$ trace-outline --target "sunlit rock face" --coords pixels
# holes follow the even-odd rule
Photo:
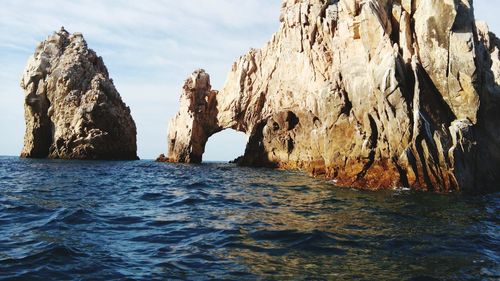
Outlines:
[[[136,126],[130,114],[130,110],[122,100],[111,79],[101,57],[97,56],[93,50],[89,49],[82,35],[77,33],[69,34],[66,30],[62,29],[49,37],[38,45],[33,56],[29,59],[21,81],[21,86],[25,93],[25,113],[26,129],[21,157],[38,158],[85,159],[137,159],[136,150]]]
[[[169,157],[168,161],[176,162],[195,163],[201,163],[205,145],[211,135],[221,130],[217,118],[217,104],[216,98],[217,92],[211,90],[210,77],[204,70],[201,69],[194,72],[185,82],[183,88],[183,92],[180,99],[180,111],[171,121],[169,125],[168,139],[169,143]]]
[[[499,41],[484,23],[475,23],[472,1],[464,0],[367,0],[363,1],[353,0],[328,1],[322,0],[287,0],[282,2],[279,30],[261,50],[252,49],[234,63],[222,90],[217,93],[206,87],[188,87],[191,99],[184,92],[179,113],[169,127],[169,161],[200,163],[206,141],[210,135],[229,127],[246,133],[250,138],[241,164],[305,170],[316,176],[322,176],[341,186],[375,189],[402,187],[441,192],[464,190],[498,190],[500,159],[500,78]]]

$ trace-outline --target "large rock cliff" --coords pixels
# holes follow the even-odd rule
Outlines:
[[[24,147],[20,157],[39,158],[86,159],[137,159],[136,150],[136,126],[130,114],[130,110],[123,102],[119,94],[115,88],[101,57],[97,56],[93,50],[89,49],[82,35],[77,33],[70,34],[62,28],[59,32],[55,33],[46,40],[38,45],[34,54],[28,61],[21,82],[21,86],[25,92],[25,112],[26,130],[24,140]]]
[[[200,162],[207,139],[213,134],[227,128],[245,132],[250,138],[241,164],[306,170],[315,175],[332,179],[337,185],[373,189],[400,187],[442,192],[461,190],[498,190],[500,159],[500,61],[499,56],[500,42],[483,23],[476,23],[471,0],[301,0],[283,0],[279,30],[264,48],[251,51],[234,63],[222,90],[218,94],[205,85],[207,74],[198,71],[188,82],[179,114],[172,121],[169,131],[169,161]]]

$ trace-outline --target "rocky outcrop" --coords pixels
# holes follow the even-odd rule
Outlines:
[[[180,112],[169,128],[169,160],[183,162],[200,162],[207,139],[216,132],[228,128],[245,132],[250,138],[241,164],[305,170],[331,180],[338,185],[372,189],[402,187],[439,192],[498,189],[500,158],[500,86],[499,40],[482,24],[476,23],[471,0],[339,0],[283,0],[279,30],[264,48],[251,51],[234,63],[222,90],[218,94],[202,86],[190,100],[184,93]],[[204,110],[197,111],[199,103]]]
[[[101,57],[97,56],[93,50],[89,49],[82,35],[78,33],[70,34],[63,28],[38,45],[34,54],[29,60],[25,69],[21,82],[21,86],[25,92],[25,113],[26,129],[21,157],[38,158],[86,159],[137,159],[136,150],[136,126],[130,114],[130,109],[124,104],[111,79]]]
[[[211,90],[210,77],[204,70],[201,69],[194,72],[185,82],[180,100],[180,112],[170,121],[169,128],[173,128],[168,133],[169,146],[168,159],[163,159],[163,161],[194,163],[200,163],[208,137],[221,130],[218,125],[217,120],[217,107],[216,98],[217,92]]]

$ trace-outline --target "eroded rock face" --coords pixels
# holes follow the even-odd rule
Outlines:
[[[337,185],[371,189],[402,187],[441,192],[461,190],[498,190],[500,159],[500,85],[499,40],[483,25],[475,22],[471,0],[364,0],[283,0],[279,30],[264,48],[251,51],[234,63],[223,88],[215,97],[210,109],[199,118],[193,118],[192,127],[201,126],[205,130],[187,130],[180,123],[171,123],[169,141],[182,146],[170,151],[169,158],[181,162],[200,162],[207,137],[228,127],[248,134],[249,141],[241,164],[306,170],[315,175],[332,179]],[[177,151],[192,151],[197,157],[181,158]],[[193,148],[193,138],[199,140],[202,148]],[[178,115],[185,114],[185,104]]]
[[[216,98],[217,92],[211,90],[210,77],[204,70],[201,69],[194,72],[185,82],[180,100],[180,111],[171,121],[169,125],[168,139],[169,143],[168,161],[177,162],[196,163],[200,163],[208,137],[220,130],[217,121],[217,109]]]
[[[82,35],[77,33],[69,34],[66,30],[62,29],[38,45],[33,56],[29,59],[21,81],[21,86],[25,92],[25,113],[26,129],[21,157],[40,158],[85,159],[137,159],[136,150],[136,126],[130,114],[130,110],[123,102],[119,94],[115,88],[101,57],[97,56],[93,50],[89,49]]]

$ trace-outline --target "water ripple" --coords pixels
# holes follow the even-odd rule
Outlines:
[[[237,167],[233,165],[215,163],[193,166],[154,163],[150,161],[120,162],[45,161],[0,157],[0,279],[15,280],[319,280],[500,280],[499,264],[500,260],[499,193],[474,197],[418,193],[405,190],[369,192],[335,188],[328,183],[307,177],[301,173]]]

